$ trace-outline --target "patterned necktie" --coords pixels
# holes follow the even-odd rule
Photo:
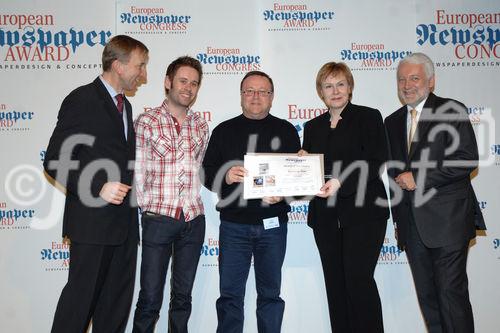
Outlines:
[[[411,122],[409,134],[408,139],[408,151],[410,151],[411,144],[417,127],[417,111],[414,109],[413,108],[410,112],[411,118]]]
[[[123,94],[117,94],[115,97],[117,101],[117,108],[120,114],[124,113],[123,112],[123,98],[124,98]]]

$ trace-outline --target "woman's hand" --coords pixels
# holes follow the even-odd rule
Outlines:
[[[337,192],[341,185],[338,179],[333,178],[328,181],[321,187],[320,191],[316,196],[324,198],[327,198],[333,195]]]

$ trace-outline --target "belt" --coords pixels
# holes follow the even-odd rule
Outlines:
[[[142,215],[156,217],[161,217],[166,215],[157,214],[149,211],[148,211],[144,211],[143,210]]]

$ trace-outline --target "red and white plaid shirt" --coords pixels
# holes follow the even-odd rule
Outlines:
[[[135,120],[136,142],[136,157],[135,174],[138,202],[142,210],[179,219],[182,211],[186,221],[190,221],[200,215],[204,214],[203,204],[200,195],[201,184],[199,177],[199,171],[208,143],[209,131],[207,122],[196,113],[189,109],[178,134],[174,123],[175,119],[168,111],[166,99],[161,106],[143,113]]]

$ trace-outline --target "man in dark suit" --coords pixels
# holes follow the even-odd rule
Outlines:
[[[420,306],[429,332],[474,332],[472,308],[469,300],[466,267],[469,241],[475,237],[475,221],[478,229],[486,229],[470,180],[470,174],[478,165],[478,151],[475,136],[464,105],[454,100],[438,97],[432,93],[435,83],[433,62],[424,53],[412,53],[399,63],[397,73],[399,98],[405,105],[385,119],[392,163],[388,165],[388,172],[391,179],[392,199],[392,211],[399,246],[406,250],[414,281]]]
[[[70,260],[68,281],[61,293],[53,323],[52,332],[86,332],[91,319],[94,333],[124,332],[132,300],[135,274],[138,239],[137,205],[131,195],[131,187],[133,179],[133,162],[135,158],[135,136],[132,119],[132,107],[124,95],[124,91],[133,91],[146,77],[146,66],[148,59],[148,49],[144,44],[128,36],[119,35],[111,39],[104,48],[102,57],[103,73],[91,83],[73,90],[64,100],[59,111],[57,124],[51,137],[46,153],[44,168],[48,174],[66,188],[66,199],[63,223],[63,236],[70,240]]]

